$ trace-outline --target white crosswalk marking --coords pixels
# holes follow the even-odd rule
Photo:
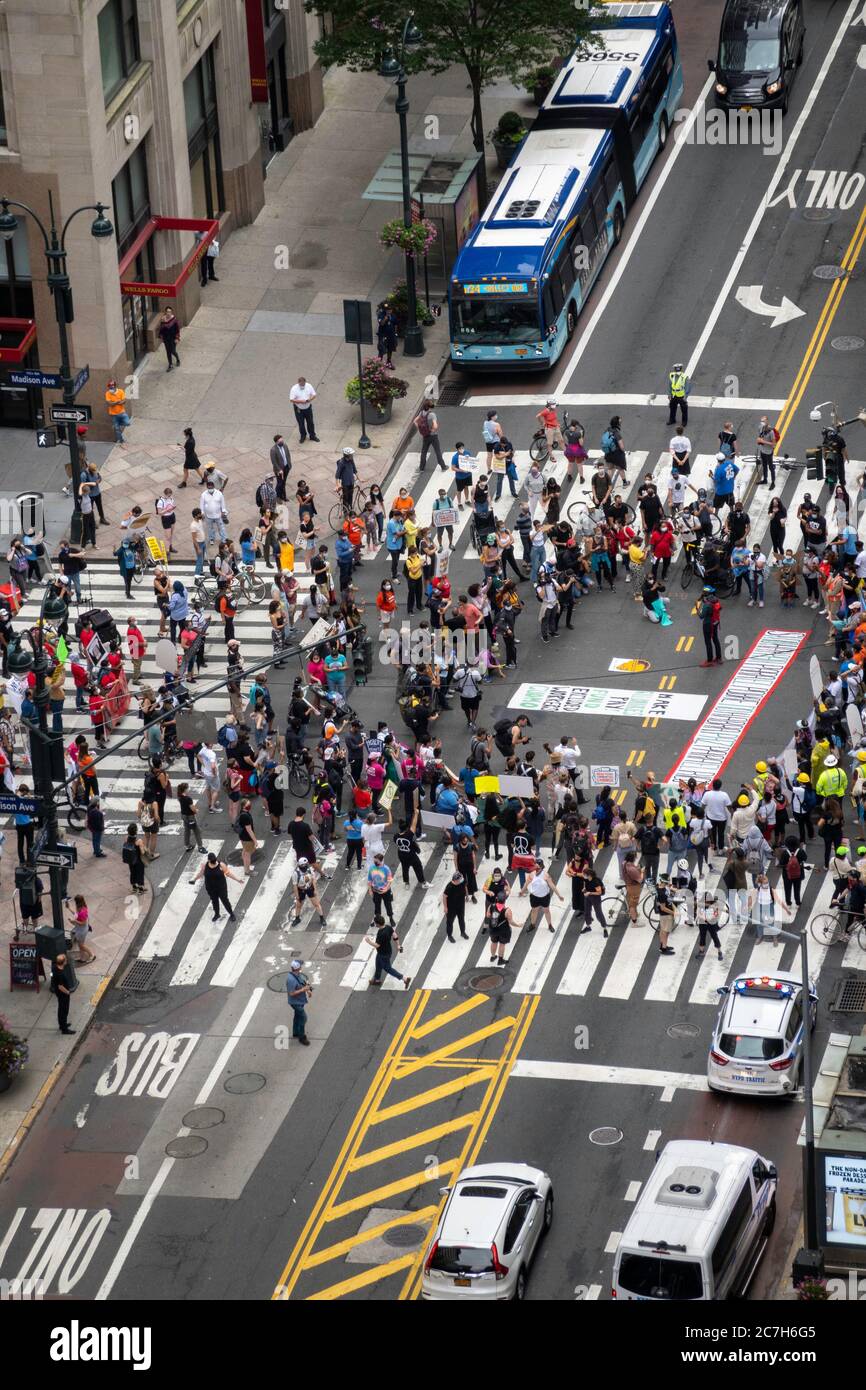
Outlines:
[[[742,973],[759,976],[772,973],[773,969],[784,968],[798,969],[799,957],[796,953],[798,948],[793,946],[794,956],[790,966],[781,966],[782,959],[792,953],[787,948],[792,944],[766,939],[755,943]],[[834,888],[832,874],[822,875],[821,886],[809,912],[809,920],[827,912]],[[816,942],[810,933],[808,952],[810,973],[817,979],[829,946]],[[790,919],[780,916],[778,920],[783,930],[797,931]],[[781,883],[777,891],[781,894]]]
[[[557,987],[557,994],[586,995],[596,970],[606,950],[606,940],[596,923],[592,931],[578,937]],[[603,876],[604,895],[614,894],[619,878],[619,863],[614,853],[606,866]],[[582,931],[583,921],[579,917],[576,924],[578,932]],[[570,911],[570,880],[566,879],[568,886]]]
[[[216,986],[232,987],[237,983],[271,921],[281,906],[290,920],[292,915],[291,878],[296,862],[294,850],[290,842],[278,844],[273,857],[256,891],[254,900],[244,911],[223,957],[210,982]]]
[[[697,927],[688,924],[681,915],[672,943],[675,952],[673,956],[660,955],[644,998],[672,1003],[676,998],[684,975],[694,954],[693,947],[698,941]],[[698,891],[714,892],[718,882],[718,872],[709,871]]]
[[[451,988],[466,966],[483,924],[485,906],[482,892],[476,904],[466,901],[465,916],[467,939],[462,938],[456,923],[452,926],[455,936],[454,942],[448,941],[443,928],[439,951],[424,979],[417,982],[424,988],[432,990]],[[516,921],[512,926],[512,942],[506,949],[506,957],[510,955],[520,935]]]
[[[571,903],[571,881],[563,870],[556,881],[556,886],[563,899],[562,903],[552,894],[551,910],[554,932],[550,932],[542,915],[536,928],[530,935],[530,944],[512,987],[512,992],[523,994],[540,994],[566,937],[566,932],[573,915]],[[549,871],[553,875],[551,865]]]
[[[149,960],[169,955],[182,930],[188,915],[200,897],[201,883],[190,885],[188,871],[177,880],[168,899],[163,905],[138,954],[141,959]],[[205,849],[209,852],[218,852],[223,841],[209,838],[204,840]],[[198,871],[199,862],[190,861],[189,868]]]
[[[220,920],[214,921],[213,910],[209,898],[170,982],[174,986],[194,984],[202,977],[211,954],[220,942],[226,923],[231,928],[232,924],[227,918],[224,905],[220,905]],[[244,891],[244,885],[229,880],[227,886],[233,910],[237,907],[238,895]]]
[[[439,898],[453,869],[453,862],[449,854],[437,865],[431,885],[425,890],[423,907],[419,913],[408,896],[401,909],[399,905],[395,917],[403,951],[399,958],[399,967],[402,973],[413,977],[421,966],[439,926],[442,916]],[[375,949],[363,939],[358,943],[353,957],[340,982],[343,987],[355,990],[366,989],[373,972]],[[426,866],[432,856],[433,845],[421,844],[422,862]],[[411,912],[412,918],[404,931],[403,920]],[[398,983],[386,976],[386,985],[393,987]],[[367,875],[363,875],[365,892]]]

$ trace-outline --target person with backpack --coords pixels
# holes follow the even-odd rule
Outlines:
[[[135,822],[127,825],[127,836],[122,847],[121,854],[122,861],[129,868],[130,887],[133,892],[140,893],[145,892],[144,865],[144,840],[138,837],[138,826]]]
[[[451,685],[459,697],[470,733],[476,733],[476,723],[481,701],[481,688],[483,684],[484,674],[479,665],[477,657],[473,657],[458,666],[454,672]]]
[[[441,471],[447,471],[439,437],[439,427],[433,400],[429,398],[425,398],[422,403],[421,409],[413,421],[422,440],[419,467],[419,471],[424,471],[427,461],[428,453],[432,449]]]
[[[621,418],[616,414],[610,421],[608,429],[603,433],[601,440],[601,447],[604,457],[605,466],[608,470],[613,469],[617,470],[621,476],[621,484],[628,483],[627,470],[627,453],[625,449],[621,425]]]
[[[716,596],[715,587],[706,584],[703,589],[698,611],[698,615],[701,622],[706,651],[706,659],[699,664],[706,668],[723,662],[719,633],[721,610],[721,605]]]
[[[807,852],[795,835],[786,838],[779,855],[782,882],[786,907],[791,908],[792,902],[799,908],[801,904],[801,891],[807,863]]]
[[[747,872],[752,875],[752,883],[756,883],[758,875],[766,874],[773,857],[772,850],[759,826],[755,824],[747,831],[741,847]]]

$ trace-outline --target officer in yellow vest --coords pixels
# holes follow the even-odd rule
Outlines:
[[[847,775],[839,765],[836,756],[831,754],[824,759],[824,768],[817,781],[815,789],[818,796],[823,798],[830,797],[841,799],[847,790],[848,780]]]
[[[688,424],[688,406],[687,397],[690,385],[682,363],[675,363],[669,374],[669,425],[675,425],[677,408],[679,407],[683,426]]]

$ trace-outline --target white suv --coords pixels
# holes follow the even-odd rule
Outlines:
[[[553,1218],[553,1189],[547,1173],[523,1164],[506,1163],[474,1166],[463,1171],[452,1187],[442,1190],[449,1195],[425,1260],[421,1292],[422,1299],[449,1300],[464,1297],[491,1300],[523,1299],[525,1293],[527,1270],[542,1235],[549,1229]]]
[[[711,1090],[753,1095],[786,1096],[795,1093],[801,1068],[804,1030],[804,992],[799,977],[789,972],[775,971],[772,976],[741,976],[719,990],[722,1005],[716,1024],[708,1060],[708,1083]],[[808,1026],[814,1029],[817,1010],[817,995],[809,988]]]

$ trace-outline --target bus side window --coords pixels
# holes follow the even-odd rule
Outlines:
[[[604,187],[600,181],[596,186],[593,195],[593,210],[595,214],[596,221],[600,230],[604,229],[607,219],[607,212]]]
[[[564,301],[562,290],[557,269],[554,267],[550,274],[544,289],[544,302],[546,323],[548,328],[554,324],[562,309]]]
[[[610,159],[605,168],[603,178],[606,198],[608,205],[613,201],[619,181],[618,172],[614,163],[613,159]]]
[[[576,270],[572,253],[571,243],[562,252],[557,263],[557,269],[561,283],[564,300],[568,299],[576,277]]]

